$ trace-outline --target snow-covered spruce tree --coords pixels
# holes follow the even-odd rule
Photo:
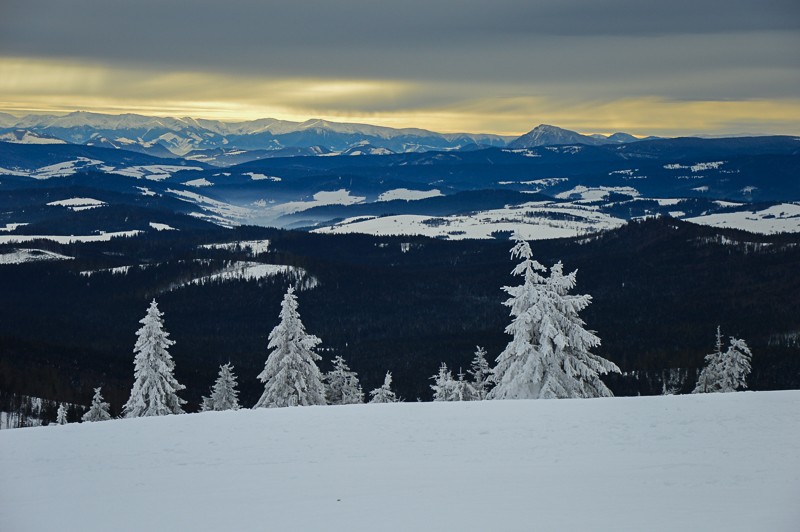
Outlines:
[[[564,276],[561,262],[552,267],[547,279],[538,273],[547,271],[542,265],[533,259],[530,246],[519,239],[511,250],[512,258],[522,258],[522,262],[513,270],[513,274],[523,276],[525,282],[521,286],[503,288],[511,297],[504,303],[511,308],[512,323],[505,330],[513,338],[498,358],[492,379],[497,385],[486,397],[492,399],[582,398],[612,396],[611,392],[600,379],[600,375],[620,371],[615,364],[589,351],[600,344],[600,338],[584,328],[585,324],[578,314],[592,302],[590,295],[568,295],[576,283],[576,271]]]
[[[475,354],[471,364],[471,368],[468,372],[472,377],[472,387],[475,393],[475,400],[485,400],[491,384],[491,378],[492,372],[486,357],[486,352],[483,347],[477,346]]]
[[[751,365],[752,353],[744,340],[730,337],[730,344],[724,358],[724,374],[721,386],[721,391],[726,392],[732,392],[747,388],[746,378],[751,373]]]
[[[214,411],[237,410],[240,408],[238,400],[237,380],[233,370],[233,366],[229,363],[221,365],[217,379],[212,387],[210,397],[202,397],[201,411]]]
[[[109,411],[110,404],[103,401],[103,397],[101,393],[101,388],[99,387],[94,389],[94,394],[91,405],[88,411],[82,416],[81,420],[84,422],[91,422],[106,421],[111,419]]]
[[[159,311],[155,298],[151,303],[144,318],[139,322],[143,325],[137,332],[137,339],[134,349],[134,382],[129,399],[123,407],[123,415],[128,418],[169,415],[183,413],[181,406],[187,402],[177,396],[177,392],[186,388],[173,375],[175,364],[167,349],[175,343],[168,338],[169,334],[164,330],[163,313]]]
[[[722,338],[720,326],[718,324],[716,332],[716,337],[715,350],[705,356],[705,364],[699,375],[695,388],[692,392],[693,394],[702,393],[714,393],[722,391],[721,388],[722,375],[724,363],[723,359],[724,355],[722,351]]]
[[[391,372],[387,371],[384,382],[382,386],[371,391],[369,395],[373,398],[368,402],[373,403],[390,403],[399,402],[395,394],[391,389],[392,377]]]
[[[65,403],[60,403],[57,412],[56,420],[56,424],[60,425],[64,425],[68,423],[67,418],[67,411]]]
[[[333,360],[333,369],[324,375],[325,384],[326,402],[331,405],[358,404],[364,402],[364,395],[358,378],[356,373],[350,370],[342,356],[336,356]]]
[[[744,340],[730,337],[730,345],[724,353],[721,351],[722,343],[720,331],[718,326],[716,348],[714,352],[706,356],[706,363],[698,378],[697,384],[692,393],[724,393],[733,392],[747,388],[746,379],[751,370],[751,363],[752,353]]]
[[[445,363],[442,363],[437,374],[432,376],[431,379],[435,382],[431,386],[433,393],[433,401],[455,401],[455,382],[451,372]]]
[[[326,405],[324,387],[321,373],[315,362],[322,358],[313,350],[322,341],[317,337],[307,333],[300,319],[297,299],[291,286],[284,297],[280,314],[280,323],[270,332],[268,348],[272,350],[265,364],[265,368],[258,376],[259,380],[265,384],[265,390],[253,408],[317,405]]]

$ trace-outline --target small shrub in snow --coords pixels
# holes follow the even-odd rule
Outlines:
[[[228,363],[220,366],[218,377],[213,386],[209,397],[202,397],[201,411],[213,411],[238,410],[240,407],[238,400],[237,380],[231,364]]]
[[[705,364],[699,376],[695,388],[692,393],[725,393],[747,388],[746,379],[751,370],[751,363],[752,353],[744,340],[731,337],[728,349],[722,353],[722,335],[718,326],[716,337],[715,351],[705,356]]]
[[[336,356],[333,361],[333,369],[325,375],[325,386],[326,400],[328,404],[333,405],[354,404],[363,403],[364,395],[356,373],[350,370],[345,361],[341,356]]]
[[[64,425],[68,423],[67,418],[67,411],[65,403],[60,403],[57,411],[56,424],[60,425]]]
[[[111,416],[109,412],[109,403],[103,401],[100,387],[94,389],[94,394],[90,408],[82,417],[82,422],[89,422],[106,421],[111,419]]]
[[[391,373],[387,371],[384,382],[382,386],[371,391],[370,394],[371,398],[370,403],[393,403],[399,401],[395,394],[391,389],[392,378]]]

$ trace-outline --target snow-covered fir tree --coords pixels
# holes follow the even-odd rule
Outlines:
[[[103,401],[103,397],[101,393],[101,388],[99,387],[94,389],[94,394],[91,405],[88,411],[82,416],[81,420],[84,422],[91,422],[106,421],[111,419],[111,416],[109,412],[109,403]]]
[[[752,353],[744,340],[730,337],[730,345],[726,351],[722,352],[722,343],[720,330],[718,326],[717,333],[716,350],[705,357],[705,365],[699,376],[696,386],[692,393],[724,393],[733,392],[747,388],[746,379],[751,370],[751,363]]]
[[[159,311],[155,298],[151,303],[144,318],[139,322],[143,325],[137,332],[137,339],[134,349],[134,382],[129,399],[123,407],[123,415],[128,418],[177,414],[183,413],[181,406],[187,402],[177,396],[177,392],[186,388],[174,378],[175,364],[168,350],[174,343],[164,328],[163,313]]]
[[[733,392],[747,388],[746,378],[751,373],[751,365],[752,353],[744,340],[730,337],[730,344],[726,353],[725,360],[725,370],[721,388],[723,392]]]
[[[237,380],[233,371],[233,367],[230,362],[221,366],[215,383],[212,387],[210,397],[202,397],[201,411],[214,411],[237,410],[240,408],[238,400]]]
[[[265,390],[254,408],[317,405],[326,405],[322,375],[315,362],[322,359],[314,350],[321,341],[317,336],[306,333],[298,312],[298,301],[291,286],[284,297],[280,314],[280,323],[270,332],[268,348],[272,350],[265,364],[265,368],[258,376],[259,380],[265,384]]]
[[[445,363],[442,363],[437,374],[432,376],[431,379],[435,382],[431,386],[434,401],[451,401],[455,400],[455,382],[451,372]]]
[[[486,352],[483,347],[477,346],[475,354],[471,364],[471,368],[468,372],[472,377],[472,386],[475,393],[475,400],[485,400],[491,384],[491,378],[492,372],[486,357]]]
[[[68,423],[67,418],[67,409],[65,403],[60,403],[57,412],[56,420],[56,424],[60,425],[64,425]]]
[[[716,332],[715,350],[705,356],[705,364],[698,377],[697,383],[692,393],[712,393],[720,391],[720,383],[722,379],[723,363],[722,340],[721,329],[718,324]]]
[[[382,386],[371,391],[370,394],[371,398],[370,403],[393,403],[399,401],[395,394],[391,389],[392,377],[391,372],[387,371],[384,382]]]
[[[546,268],[532,258],[532,252],[527,242],[518,240],[511,251],[512,258],[523,259],[511,273],[523,276],[523,285],[503,288],[511,296],[505,303],[511,310],[512,322],[505,330],[513,338],[497,359],[492,378],[496,386],[486,397],[492,399],[581,398],[611,396],[611,392],[600,379],[600,375],[620,371],[615,364],[589,351],[600,344],[600,338],[584,328],[585,324],[578,314],[592,302],[590,295],[569,295],[569,291],[576,286],[576,271],[564,276],[561,262],[553,266],[549,276],[545,278],[539,272],[546,272]]]
[[[364,399],[364,395],[357,374],[349,368],[342,356],[336,356],[333,360],[333,369],[324,375],[325,384],[326,402],[331,405],[338,405],[363,403]]]

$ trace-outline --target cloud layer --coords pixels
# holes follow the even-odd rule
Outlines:
[[[0,109],[100,107],[152,110],[186,107],[187,114],[246,117],[269,111],[288,117],[373,118],[384,123],[409,120],[398,124],[440,128],[444,119],[451,119],[449,130],[468,128],[508,133],[525,131],[548,116],[563,126],[583,109],[618,116],[614,123],[645,126],[648,132],[674,130],[674,112],[689,113],[681,130],[797,130],[799,122],[800,53],[800,8],[790,0],[679,0],[659,4],[629,0],[448,1],[436,0],[396,2],[307,0],[300,2],[187,0],[120,2],[93,0],[6,0],[0,8]],[[587,116],[578,129],[594,129],[594,118]],[[420,123],[427,114],[436,124]]]

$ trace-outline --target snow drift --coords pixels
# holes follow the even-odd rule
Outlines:
[[[8,531],[208,531],[319,530],[376,531],[443,530],[506,531],[555,530],[674,531],[795,531],[800,521],[800,456],[796,451],[800,432],[800,391],[604,399],[328,406],[218,412],[10,430],[0,433],[0,521]]]

